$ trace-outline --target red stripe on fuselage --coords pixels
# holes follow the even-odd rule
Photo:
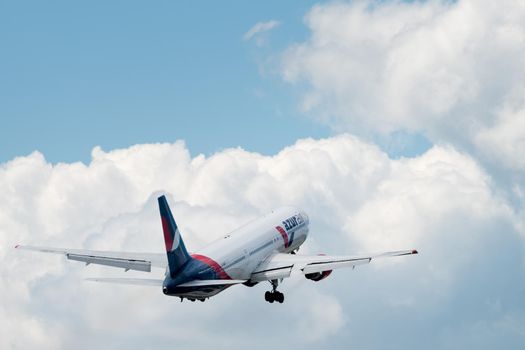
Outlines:
[[[216,272],[220,279],[232,279],[217,262],[210,258],[202,255],[196,254],[192,254],[191,257],[209,266]]]
[[[278,226],[276,228],[277,230],[281,235],[284,241],[284,247],[287,248],[288,248],[289,245],[288,236],[286,232],[282,227]]]
[[[173,246],[173,236],[170,229],[168,219],[164,217],[161,217],[162,224],[164,236],[166,251],[167,252],[171,251],[171,250]]]

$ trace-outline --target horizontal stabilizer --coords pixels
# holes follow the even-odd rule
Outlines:
[[[163,279],[150,279],[128,278],[87,278],[86,281],[100,282],[111,283],[121,284],[134,285],[157,286],[163,286]]]
[[[240,284],[245,282],[248,280],[234,280],[219,279],[215,280],[195,280],[185,283],[178,285],[178,287],[199,287],[210,286],[229,285]]]

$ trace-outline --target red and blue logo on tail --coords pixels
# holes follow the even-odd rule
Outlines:
[[[164,195],[158,198],[159,207],[161,219],[168,262],[171,277],[173,277],[191,258],[187,251],[181,236],[166,199]]]

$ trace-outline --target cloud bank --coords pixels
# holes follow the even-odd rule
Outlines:
[[[285,80],[296,85],[303,91],[301,107],[315,118],[329,124],[337,130],[345,130],[361,135],[388,135],[399,130],[425,134],[433,143],[449,143],[472,154],[489,166],[496,168],[503,167],[510,171],[525,171],[524,159],[515,155],[525,153],[525,44],[525,3],[518,0],[507,0],[496,2],[485,0],[462,0],[458,1],[353,1],[349,3],[339,2],[314,6],[304,19],[311,33],[309,38],[292,46],[284,53],[282,75]],[[519,183],[525,180],[521,173]]]
[[[391,160],[376,146],[348,134],[321,140],[303,139],[272,157],[230,148],[210,156],[191,156],[184,143],[139,145],[109,152],[94,148],[90,165],[79,163],[49,164],[39,152],[0,165],[0,251],[1,277],[0,348],[58,348],[81,347],[137,348],[174,345],[180,348],[202,349],[217,345],[232,348],[286,346],[346,348],[350,345],[369,348],[400,347],[418,348],[422,345],[434,349],[464,346],[484,348],[505,344],[523,344],[525,323],[523,268],[523,217],[493,189],[492,180],[473,158],[450,147],[435,146],[423,155],[410,159]],[[67,262],[61,257],[15,251],[12,247],[18,243],[84,248],[162,252],[163,242],[156,204],[156,195],[166,193],[189,249],[195,249],[274,207],[289,203],[304,208],[310,215],[312,232],[302,252],[335,254],[418,247],[421,255],[334,273],[330,278],[317,284],[303,279],[285,281],[282,288],[288,300],[282,306],[270,305],[262,300],[266,285],[233,288],[203,304],[181,303],[152,288],[98,284],[81,281],[84,277],[123,275],[122,271]],[[162,276],[163,271],[155,271],[153,277]]]

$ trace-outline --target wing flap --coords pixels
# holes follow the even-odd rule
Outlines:
[[[259,270],[253,273],[250,278],[250,281],[255,282],[270,280],[281,279],[290,277],[294,264],[290,265],[287,265],[280,267],[265,269]]]
[[[323,256],[318,256],[317,258],[313,258],[311,262],[307,263],[302,269],[303,274],[308,274],[327,271],[347,267],[353,267],[370,263],[374,259],[389,257],[403,256],[407,255],[418,254],[417,250],[403,250],[401,251],[396,251],[365,255],[366,256],[341,256],[337,257]]]
[[[370,263],[371,258],[364,258],[362,259],[350,259],[337,261],[323,262],[314,263],[308,264],[302,269],[303,274],[307,274],[326,271],[335,269],[339,268],[350,267],[354,267],[356,266]]]
[[[121,268],[128,270],[134,270],[147,272],[151,272],[151,266],[156,267],[165,268],[167,264],[166,258],[164,254],[146,253],[122,252],[85,250],[75,249],[68,249],[18,245],[14,248],[49,253],[60,254],[65,255],[67,259],[77,261],[83,262],[87,264],[95,264]]]
[[[123,268],[127,271],[128,270],[134,270],[147,272],[151,272],[151,261],[139,260],[125,259],[113,258],[101,256],[97,256],[74,254],[66,254],[67,259],[77,261],[84,262],[87,264],[96,264],[114,267]]]

